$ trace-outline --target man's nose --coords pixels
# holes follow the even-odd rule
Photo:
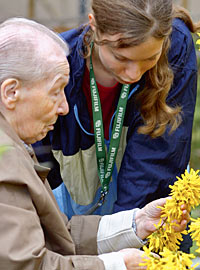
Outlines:
[[[61,102],[59,107],[58,108],[58,114],[60,115],[64,115],[68,114],[69,110],[69,106],[65,95],[63,91],[63,95],[62,102]]]

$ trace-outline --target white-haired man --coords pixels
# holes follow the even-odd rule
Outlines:
[[[59,210],[46,178],[50,169],[40,166],[37,162],[31,144],[45,137],[48,131],[53,129],[58,116],[68,114],[69,107],[63,90],[69,79],[69,66],[66,56],[68,52],[68,46],[56,34],[36,22],[21,18],[11,18],[0,25],[0,145],[6,147],[0,161],[0,211],[1,215],[0,228],[0,270],[36,270],[105,269],[138,269],[138,263],[142,260],[141,256],[142,252],[138,248],[143,245],[143,239],[154,230],[153,224],[159,221],[160,211],[156,206],[165,204],[166,199],[160,199],[149,204],[142,209],[136,209],[102,217],[96,216],[75,216],[69,221]],[[179,230],[185,229],[188,218],[188,214],[183,205],[183,217]],[[133,218],[136,225],[135,231],[132,226]]]

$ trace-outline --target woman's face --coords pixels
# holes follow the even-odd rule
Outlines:
[[[108,44],[99,46],[95,45],[100,60],[106,72],[110,74],[115,80],[123,84],[131,84],[140,80],[143,74],[150,69],[155,66],[161,56],[164,39],[155,39],[154,37],[150,37],[149,39],[137,46],[125,48],[113,48]],[[115,41],[119,39],[119,35],[103,35],[99,38],[106,39],[111,41]]]

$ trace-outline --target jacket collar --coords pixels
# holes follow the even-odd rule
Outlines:
[[[28,159],[30,159],[30,163],[31,161],[36,172],[42,181],[44,182],[50,170],[50,168],[39,165],[38,161],[37,160],[33,148],[32,150],[32,146],[30,145],[25,144],[18,136],[14,130],[11,126],[7,121],[4,116],[2,112],[0,110],[0,117],[1,129],[8,134],[8,135],[16,144],[16,146],[20,147],[23,151],[27,158]]]
[[[49,172],[50,172],[50,168],[46,167],[40,165],[35,163],[34,166],[34,168],[36,172],[42,181],[44,182],[47,177]]]

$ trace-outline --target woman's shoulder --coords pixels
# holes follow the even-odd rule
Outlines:
[[[60,36],[68,43],[70,47],[73,47],[75,43],[76,44],[80,39],[82,40],[84,35],[88,30],[88,29],[87,25],[82,25],[76,28],[71,29],[67,31],[60,33]]]
[[[187,66],[187,68],[195,69],[196,65],[196,60],[195,49],[193,39],[191,33],[189,29],[184,22],[180,19],[177,18],[173,20],[173,26],[171,36],[171,43],[170,48],[168,54],[168,58],[170,63],[172,67],[182,67],[182,68]]]
[[[192,38],[189,28],[187,26],[184,21],[178,18],[174,18],[173,20],[172,27],[172,33],[175,32],[181,34],[179,35],[188,36],[190,38]]]

